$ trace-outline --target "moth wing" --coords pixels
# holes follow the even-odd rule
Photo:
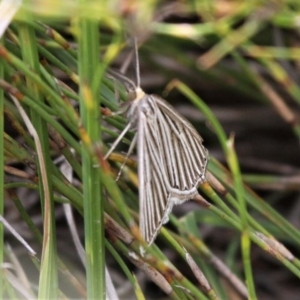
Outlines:
[[[165,164],[167,177],[174,194],[178,193],[178,197],[184,201],[190,199],[189,193],[193,195],[195,191],[200,183],[205,181],[205,174],[208,161],[208,150],[202,145],[203,140],[191,123],[181,116],[164,100],[157,96],[152,95],[153,100],[158,108],[157,111],[158,131],[162,135],[160,139],[162,143],[161,149],[163,150],[162,154]]]
[[[147,116],[142,112],[139,113],[138,130],[138,164],[139,186],[140,220],[140,229],[143,237],[149,245],[154,241],[154,240],[161,226],[166,222],[167,222],[166,217],[171,210],[173,205],[170,202],[168,205],[168,197],[169,193],[167,189],[166,179],[166,175],[164,174],[162,158],[159,152],[161,140],[155,136],[155,122],[151,124]]]
[[[139,185],[140,219],[140,226],[143,238],[151,245],[162,225],[168,221],[168,216],[175,204],[179,204],[187,200],[193,198],[197,193],[197,185],[205,180],[205,173],[208,157],[208,153],[202,144],[202,139],[197,132],[189,122],[174,111],[172,107],[159,97],[151,95],[147,97],[145,111],[141,104],[138,113],[138,163]]]

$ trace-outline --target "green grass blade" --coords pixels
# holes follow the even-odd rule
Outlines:
[[[79,33],[78,40],[79,47],[78,62],[80,81],[80,113],[82,121],[82,137],[84,144],[82,148],[82,165],[83,185],[84,207],[85,248],[86,252],[87,295],[88,299],[105,299],[105,259],[104,230],[103,197],[101,191],[100,175],[95,165],[95,161],[92,155],[92,148],[100,138],[100,126],[98,125],[99,115],[99,111],[98,106],[99,102],[99,91],[92,88],[93,78],[99,64],[99,33],[98,22],[95,20],[91,20],[86,17],[81,17],[78,26]],[[81,1],[82,5],[91,1]],[[102,79],[98,78],[99,82]]]
[[[57,261],[56,246],[56,236],[53,195],[51,178],[46,170],[50,170],[51,161],[49,149],[49,144],[47,128],[46,124],[40,116],[31,111],[31,115],[32,123],[36,129],[37,134],[40,141],[40,145],[44,158],[44,165],[43,165],[40,157],[37,165],[39,166],[38,171],[39,177],[42,179],[43,185],[39,185],[40,191],[40,195],[44,220],[43,248],[42,252],[39,293],[39,299],[54,299],[58,297]],[[20,23],[19,29],[19,33],[21,44],[22,55],[25,62],[39,75],[39,65],[38,56],[35,33],[31,27]],[[27,85],[33,92],[36,99],[43,103],[42,96],[38,88],[30,78],[27,78]],[[36,144],[37,150],[38,152],[38,144]]]

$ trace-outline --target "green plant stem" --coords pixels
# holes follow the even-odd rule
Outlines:
[[[232,171],[234,182],[235,189],[238,202],[238,208],[242,227],[241,244],[242,254],[244,266],[244,271],[250,299],[253,300],[257,299],[255,289],[251,265],[251,260],[250,256],[251,252],[251,242],[249,232],[249,227],[247,215],[247,206],[244,194],[244,190],[243,185],[242,178],[236,153],[233,145],[234,141],[232,136],[228,142],[228,149],[229,147],[228,155],[228,159],[229,165]]]
[[[78,58],[78,62],[80,81],[80,113],[82,121],[83,133],[80,137],[83,139],[82,156],[83,191],[84,201],[84,217],[85,239],[87,286],[87,299],[106,299],[105,282],[105,252],[104,229],[103,199],[101,189],[100,176],[99,172],[95,166],[95,161],[93,158],[93,147],[100,138],[100,126],[98,126],[99,114],[99,90],[93,89],[92,84],[94,79],[93,77],[98,67],[99,63],[98,57],[99,41],[99,33],[98,22],[82,16],[79,21],[78,28],[79,32],[78,41],[79,47]],[[82,0],[81,4],[87,4],[92,1]],[[100,81],[101,77],[96,79]]]
[[[43,246],[41,262],[40,282],[38,299],[56,299],[58,296],[58,284],[56,242],[55,217],[54,212],[54,205],[52,185],[51,176],[49,176],[51,162],[48,132],[47,131],[47,126],[44,120],[31,109],[31,121],[38,135],[39,141],[41,145],[42,154],[45,165],[41,165],[42,160],[37,161],[38,169],[38,173],[39,177],[43,183],[48,184],[48,188],[40,183],[39,189],[44,221]],[[20,24],[18,29],[20,38],[22,55],[24,60],[36,74],[40,73],[38,56],[35,32],[30,25]],[[44,101],[39,89],[34,81],[29,77],[26,78],[27,87],[32,90],[35,98],[40,102]],[[31,17],[28,13],[28,18],[31,19]],[[38,149],[38,145],[36,145],[36,149]]]

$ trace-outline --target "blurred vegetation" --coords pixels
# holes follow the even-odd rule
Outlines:
[[[8,15],[7,7],[0,6],[2,41],[0,45],[0,135],[0,175],[0,214],[6,227],[0,226],[0,262],[3,268],[0,283],[0,297],[7,299],[105,299],[105,288],[110,299],[133,299],[297,299],[299,294],[300,264],[299,260],[300,228],[300,174],[299,151],[300,127],[299,27],[300,5],[297,0],[283,1],[129,1],[55,1],[23,1],[7,28],[4,21]],[[202,198],[175,207],[168,223],[163,227],[154,244],[149,248],[141,238],[138,228],[138,185],[135,153],[128,159],[119,180],[115,181],[133,135],[128,133],[107,162],[103,156],[128,122],[120,115],[112,115],[128,97],[122,84],[105,75],[108,68],[121,69],[129,61],[126,76],[135,82],[134,63],[128,59],[132,53],[132,36],[138,37],[142,85],[145,92],[158,94],[171,103],[177,111],[190,120],[201,135],[210,154],[208,181],[198,188]]]

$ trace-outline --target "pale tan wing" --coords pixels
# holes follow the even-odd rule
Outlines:
[[[168,201],[169,193],[167,189],[166,179],[166,175],[164,172],[162,157],[159,150],[161,147],[161,140],[159,136],[156,136],[157,129],[157,125],[154,119],[149,120],[149,115],[147,115],[142,111],[139,112],[138,130],[138,164],[139,186],[140,219],[140,227],[142,235],[147,242],[151,245],[164,221],[165,212],[172,209],[168,207]]]
[[[208,157],[207,151],[202,144],[202,139],[190,123],[180,116],[164,101],[156,96],[145,96],[147,97],[139,107],[138,112],[138,162],[139,184],[140,216],[140,226],[142,234],[146,241],[151,244],[155,238],[161,226],[168,221],[168,216],[171,211],[173,206],[194,197],[197,193],[197,185],[205,179],[204,175]]]
[[[172,106],[168,104],[165,100],[154,95],[150,95],[153,104],[154,102],[157,107],[158,132],[160,132],[163,152],[162,155],[165,162],[167,176],[171,187],[178,190],[180,195],[184,191],[188,191],[197,188],[198,185],[205,180],[205,173],[208,161],[208,152],[202,143],[203,141],[201,137],[191,124],[191,123],[177,113]]]

